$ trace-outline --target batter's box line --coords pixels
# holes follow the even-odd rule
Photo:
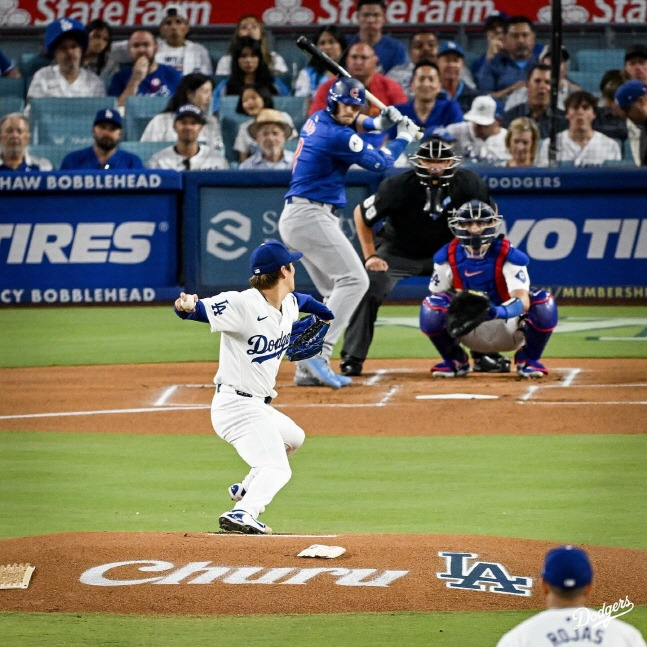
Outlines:
[[[168,402],[178,389],[185,388],[199,389],[208,388],[215,389],[215,384],[211,384],[177,384],[171,385],[164,390],[158,399],[154,402],[152,406],[159,407],[168,406],[172,406],[180,408],[187,408],[194,405],[173,404]]]
[[[533,385],[529,386],[525,394],[520,397],[518,401],[521,404],[528,403],[536,392],[543,388],[566,388],[570,387],[577,376],[581,373],[582,369],[578,368],[561,368],[553,370],[561,373],[566,372],[565,378],[557,385]]]

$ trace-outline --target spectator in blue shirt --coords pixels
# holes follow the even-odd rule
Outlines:
[[[122,119],[118,111],[108,108],[97,112],[93,126],[94,144],[90,147],[70,152],[64,158],[61,164],[61,170],[105,170],[144,169],[143,161],[136,155],[126,151],[119,150],[118,146],[122,133]]]
[[[425,129],[424,138],[431,136],[436,128],[463,121],[463,113],[457,101],[448,98],[442,91],[438,66],[434,62],[422,60],[415,65],[411,83],[414,98],[406,103],[396,104],[396,108],[405,116],[409,117],[415,124]],[[388,132],[391,139],[396,136],[396,128],[391,128]]]
[[[407,62],[408,56],[405,46],[397,40],[389,36],[383,34],[383,28],[386,21],[386,2],[382,0],[357,0],[357,20],[359,28],[358,33],[348,38],[348,46],[360,41],[372,46],[379,60],[377,71],[382,74],[386,74],[393,67]]]
[[[131,34],[128,43],[129,53],[133,61],[132,68],[123,68],[113,76],[107,94],[118,97],[117,102],[120,107],[125,105],[127,97],[138,95],[171,97],[175,92],[182,77],[182,73],[170,66],[156,63],[155,58],[157,50],[157,42],[152,31],[145,29],[138,29]]]
[[[512,16],[504,24],[503,50],[488,60],[484,61],[477,77],[477,86],[479,90],[490,94],[504,103],[507,96],[512,92],[524,86],[530,69],[538,60],[538,55],[533,24],[526,16]]]
[[[13,61],[7,57],[0,51],[0,76],[8,78],[20,78],[21,75],[19,70]]]

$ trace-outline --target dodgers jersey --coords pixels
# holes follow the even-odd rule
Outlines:
[[[339,124],[326,110],[319,110],[308,119],[301,130],[296,152],[290,187],[285,197],[295,196],[307,198],[319,202],[332,204],[340,208],[346,205],[344,178],[350,166],[356,164],[369,171],[381,172],[393,166],[394,162],[406,145],[405,141],[397,139],[388,145],[394,152],[376,150],[371,144],[366,144],[353,128]]]
[[[440,249],[434,256],[434,271],[429,284],[431,294],[445,292],[452,289],[470,289],[487,293],[494,305],[500,305],[510,298],[510,293],[516,290],[530,290],[530,281],[526,266],[529,262],[527,255],[511,246],[505,238],[497,238],[491,245],[483,258],[472,258],[467,255],[465,249],[455,239]],[[451,255],[455,253],[455,276]]]
[[[629,624],[613,618],[605,619],[595,618],[593,610],[582,608],[548,609],[524,621],[503,636],[497,643],[497,647],[554,647],[560,645],[587,645],[598,645],[602,647],[645,647],[645,642],[638,630]]]

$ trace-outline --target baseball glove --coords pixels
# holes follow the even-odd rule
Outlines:
[[[471,290],[463,290],[454,296],[447,310],[446,324],[448,333],[455,338],[459,338],[469,333],[482,323],[490,319],[491,303],[487,294]]]
[[[323,342],[330,325],[313,314],[303,318],[294,323],[291,332],[290,343],[286,351],[286,357],[291,361],[297,361],[310,358],[320,353],[322,349]]]

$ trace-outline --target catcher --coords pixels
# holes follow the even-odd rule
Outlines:
[[[553,295],[543,290],[531,291],[527,268],[528,256],[513,247],[508,239],[498,235],[503,219],[491,206],[476,199],[462,204],[447,221],[455,238],[434,255],[434,271],[429,284],[430,294],[422,303],[420,313],[420,329],[428,336],[443,360],[431,368],[433,377],[464,377],[470,372],[470,362],[462,345],[482,353],[515,351],[516,372],[523,378],[539,378],[549,372],[539,360],[558,319],[557,307]]]

